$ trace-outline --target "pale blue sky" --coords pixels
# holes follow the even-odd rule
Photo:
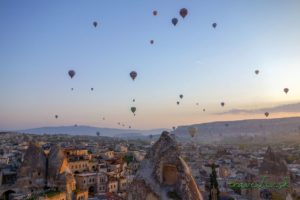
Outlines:
[[[299,101],[300,93],[300,0],[221,0],[215,1],[185,0],[111,0],[67,1],[53,0],[49,1],[31,0],[22,1],[12,0],[1,0],[0,8],[0,129],[13,129],[55,125],[82,124],[111,127],[117,127],[116,122],[120,121],[133,127],[146,129],[207,121],[220,120],[214,113],[237,108],[254,109]],[[183,6],[189,10],[188,16],[183,21],[178,12]],[[136,81],[132,82],[128,75],[131,70],[139,72]],[[77,75],[72,80],[66,75],[69,69],[76,69]],[[137,106],[137,117],[133,117],[129,110],[132,105]],[[181,92],[185,96],[180,107],[175,105]],[[172,17],[178,17],[178,24],[175,28],[171,23]],[[287,96],[282,91],[284,87],[290,87],[290,92]],[[91,25],[95,19],[99,24],[96,29]],[[215,30],[210,26],[213,22],[219,23]],[[259,77],[254,74],[255,68],[261,71]],[[227,102],[224,108],[219,107],[221,101]],[[153,10],[159,11],[155,18],[152,14]],[[154,45],[148,44],[151,39],[155,41]],[[55,113],[60,116],[58,120],[54,119]],[[200,112],[205,106],[207,113]],[[247,118],[250,116],[239,116],[236,118]],[[199,102],[200,106],[196,107],[195,102]],[[132,98],[136,99],[135,103],[131,102]],[[107,120],[101,121],[103,115]],[[94,86],[94,92],[89,91]],[[74,91],[69,91],[72,86]]]

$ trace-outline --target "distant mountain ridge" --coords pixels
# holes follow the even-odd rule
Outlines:
[[[69,126],[47,127],[43,127],[30,129],[20,130],[16,131],[20,133],[41,134],[58,134],[79,135],[83,135],[96,136],[96,133],[99,132],[101,136],[118,137],[124,137],[137,138],[141,137],[141,138],[145,137],[149,135],[153,135],[160,134],[164,129],[143,130],[131,129],[125,129],[109,128],[105,128],[89,126],[83,126],[85,125],[79,126]]]
[[[221,137],[226,136],[226,137],[249,136],[270,136],[294,134],[299,134],[300,138],[300,117],[292,117],[288,118],[284,118],[264,119],[254,119],[234,121],[224,121],[196,124],[185,126],[179,126],[174,132],[175,135],[180,138],[189,138],[190,136],[188,131],[188,127],[192,126],[197,128],[198,133],[195,137],[198,139],[206,139],[216,137]]]
[[[195,137],[196,140],[200,140],[214,138],[222,136],[230,137],[245,136],[271,136],[293,134],[299,134],[300,138],[300,117],[292,117],[288,118],[262,119],[255,119],[232,121],[222,121],[188,125],[178,126],[175,131],[172,131],[178,139],[191,139],[188,131],[188,127],[192,126],[197,128],[198,132]],[[45,127],[22,130],[16,131],[20,133],[41,134],[58,134],[81,135],[97,136],[95,134],[99,131],[101,136],[128,138],[135,139],[148,137],[150,135],[160,135],[164,130],[169,131],[171,129],[162,129],[144,130],[128,129],[106,128],[87,126],[60,126],[58,127]]]

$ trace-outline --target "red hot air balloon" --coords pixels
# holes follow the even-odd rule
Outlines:
[[[218,27],[217,26],[217,23],[213,23],[212,26],[214,28]]]
[[[133,71],[131,72],[130,73],[130,77],[133,79],[131,80],[135,80],[137,76],[137,72]]]
[[[265,116],[268,117],[269,116],[269,112],[265,112]]]
[[[180,9],[180,12],[179,12],[182,18],[185,18],[187,16],[188,12],[189,11],[185,8]]]
[[[69,70],[68,73],[71,78],[73,78],[75,76],[76,72],[73,70]]]
[[[289,89],[288,88],[284,88],[284,92],[287,94],[289,91]]]
[[[176,26],[178,22],[178,19],[176,18],[172,18],[172,20],[171,21],[174,26]]]
[[[155,16],[159,13],[155,10],[153,12],[154,17]]]

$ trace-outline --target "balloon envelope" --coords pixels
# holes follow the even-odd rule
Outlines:
[[[94,28],[95,26],[96,28],[98,24],[95,20],[93,23]]]
[[[289,91],[289,89],[288,88],[284,88],[284,92],[287,94]]]
[[[75,76],[76,72],[73,70],[69,70],[68,73],[71,78],[73,78]]]
[[[265,116],[268,117],[269,116],[269,112],[265,112]]]
[[[221,106],[224,107],[225,105],[225,103],[223,102],[221,102]]]
[[[180,9],[180,12],[179,12],[182,18],[185,18],[188,13],[188,10],[185,8]]]
[[[137,76],[137,72],[136,71],[132,71],[131,73],[130,71],[130,77],[133,79],[131,80],[135,80]]]
[[[131,107],[131,112],[135,114],[136,110],[136,107]]]
[[[183,97],[182,93],[181,95],[178,96],[182,99]]]
[[[195,127],[190,127],[189,126],[188,131],[192,138],[193,137],[194,137],[197,132],[197,128]]]
[[[259,70],[255,70],[255,74],[258,75],[259,74]]]
[[[213,23],[212,26],[214,28],[218,27],[217,26],[217,23]]]
[[[172,18],[172,23],[175,27],[177,25],[178,21],[178,19],[176,18]]]
[[[155,16],[159,13],[155,10],[153,12],[154,17]]]

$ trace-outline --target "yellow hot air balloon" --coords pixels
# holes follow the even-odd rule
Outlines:
[[[193,127],[188,127],[188,131],[192,138],[194,137],[197,132],[197,128],[192,126]]]

